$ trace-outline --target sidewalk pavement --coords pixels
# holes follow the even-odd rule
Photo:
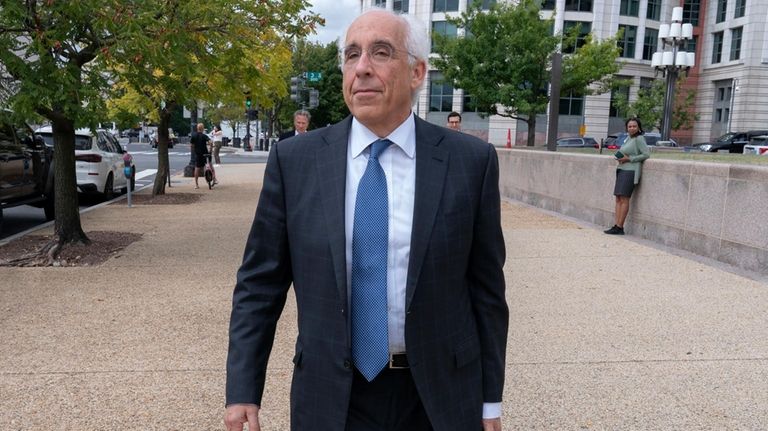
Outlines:
[[[503,221],[507,250],[507,296],[511,311],[503,424],[505,430],[759,430],[768,428],[768,287],[766,279],[660,249],[635,238],[604,235],[599,229],[512,202],[503,203]],[[223,165],[219,168],[220,186],[195,190],[192,178],[176,177],[170,193],[200,193],[200,202],[188,205],[136,205],[129,209],[124,200],[81,215],[85,231],[116,230],[144,233],[144,237],[101,266],[68,268],[0,268],[0,430],[222,430],[228,319],[235,276],[258,198],[264,165]],[[295,302],[289,297],[272,354],[261,418],[263,430],[288,430],[288,406],[295,322]]]

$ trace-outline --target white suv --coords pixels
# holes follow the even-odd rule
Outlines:
[[[116,191],[125,192],[130,185],[132,191],[135,187],[135,166],[133,166],[133,174],[129,183],[125,176],[123,157],[125,151],[114,136],[106,130],[97,130],[95,137],[89,129],[78,129],[75,133],[75,166],[78,190],[82,193],[99,193],[107,200],[111,199]],[[54,147],[52,130],[50,126],[41,128],[36,131],[45,141],[48,146]]]

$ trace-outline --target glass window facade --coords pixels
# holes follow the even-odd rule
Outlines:
[[[723,38],[723,32],[721,31],[713,34],[713,47],[712,54],[711,63],[714,64],[720,63],[722,58]]]
[[[727,4],[727,0],[718,0],[717,3],[716,19],[716,23],[719,23],[725,21],[726,16]]]
[[[592,0],[565,0],[565,11],[573,11],[592,12]]]
[[[632,16],[637,17],[639,14],[639,0],[621,0],[620,9],[620,15],[627,16]]]
[[[646,27],[644,39],[642,59],[647,60],[651,60],[653,53],[657,52],[658,42],[658,30],[647,28]]]
[[[734,18],[744,17],[745,16],[746,8],[746,0],[736,0],[736,4],[734,14]]]
[[[695,27],[699,25],[699,16],[701,4],[701,0],[685,0],[683,4],[683,22],[690,23]]]
[[[741,48],[743,31],[743,27],[739,27],[737,28],[731,29],[731,36],[730,59],[731,61],[740,59]]]
[[[635,50],[637,31],[637,27],[628,25],[619,25],[619,30],[623,29],[624,30],[622,38],[617,41],[618,46],[621,50],[620,57],[627,58],[634,58],[635,54]]]
[[[453,94],[454,90],[451,84],[443,81],[443,75],[438,72],[430,72],[429,99],[429,112],[452,112],[452,106]]]
[[[432,29],[433,33],[434,33],[454,38],[457,37],[457,28],[455,24],[450,23],[446,21],[432,21]],[[434,52],[434,43],[432,46],[432,52]]]
[[[658,21],[660,20],[661,0],[648,0],[646,16],[647,19]]]
[[[433,5],[433,12],[447,12],[458,11],[458,0],[434,0]]]
[[[571,21],[564,21],[563,33],[566,34],[573,28],[580,25],[580,29],[579,34],[576,41],[576,46],[563,46],[562,51],[564,53],[573,53],[575,49],[582,46],[586,43],[586,39],[587,35],[591,32],[591,22]]]
[[[583,95],[575,94],[573,91],[566,96],[560,98],[559,105],[559,115],[568,115],[581,116],[583,111],[584,99]]]
[[[407,13],[409,10],[409,0],[394,0],[393,3],[393,10],[394,12],[403,13]]]

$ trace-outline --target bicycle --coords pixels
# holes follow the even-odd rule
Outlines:
[[[206,163],[204,169],[204,176],[210,190],[217,183],[214,176],[214,170],[212,164],[212,160],[210,152],[205,154],[206,159]]]

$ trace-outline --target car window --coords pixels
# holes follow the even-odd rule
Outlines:
[[[99,149],[100,150],[104,152],[113,152],[103,134],[99,133],[95,139],[97,145]]]
[[[0,123],[0,142],[3,146],[15,144],[16,140],[14,129],[12,126],[4,122]]]
[[[591,138],[586,138],[585,140],[585,144],[589,146],[595,146],[597,143],[595,139]]]
[[[92,149],[91,137],[87,136],[79,135],[75,135],[75,150],[83,151],[87,151]],[[54,141],[52,133],[45,132],[41,133],[36,133],[42,137],[47,146],[54,146]]]
[[[117,139],[111,133],[107,132],[105,132],[105,134],[109,143],[113,149],[114,152],[118,154],[122,154],[124,152],[122,147]]]
[[[654,136],[647,136],[646,134],[645,138],[646,142],[647,145],[656,146],[658,141],[659,141],[660,137]]]
[[[75,140],[75,150],[82,150],[89,151],[93,149],[93,140],[95,139],[89,136],[76,135]]]

